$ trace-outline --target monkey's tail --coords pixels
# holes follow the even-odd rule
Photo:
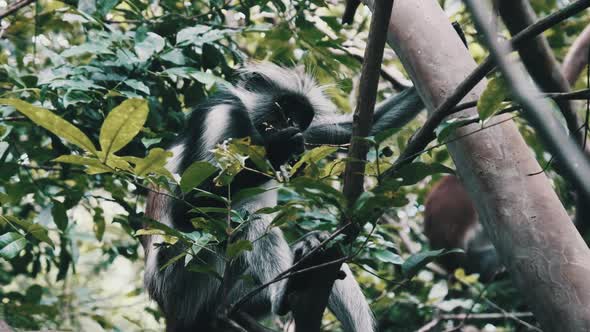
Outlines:
[[[329,309],[332,311],[341,323],[344,331],[349,332],[371,332],[375,331],[375,324],[374,317],[362,291],[347,264],[342,264],[342,270],[346,273],[346,277],[342,280],[336,280],[331,293],[328,304]]]

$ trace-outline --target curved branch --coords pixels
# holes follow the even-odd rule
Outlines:
[[[582,71],[585,65],[587,65],[590,46],[590,25],[588,25],[578,37],[568,51],[562,65],[562,70],[563,74],[570,85],[574,85],[574,84]]]

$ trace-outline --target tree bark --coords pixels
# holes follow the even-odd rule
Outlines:
[[[584,67],[588,62],[590,43],[590,25],[588,25],[578,37],[569,50],[563,62],[563,73],[570,85],[574,85]]]
[[[513,122],[508,121],[449,144],[448,149],[467,188],[473,198],[486,232],[494,244],[521,293],[527,298],[538,319],[547,331],[590,331],[590,251],[574,227],[545,175],[527,176],[541,169]],[[444,100],[475,67],[476,63],[465,48],[436,0],[396,0],[390,22],[388,41],[398,54],[422,96],[427,107],[431,111]],[[469,93],[464,101],[476,100],[486,85],[482,82]],[[457,135],[463,135],[478,129],[479,125],[470,125],[457,130]],[[504,120],[508,117],[504,115],[493,120],[490,124]],[[459,114],[476,115],[475,108]],[[364,0],[372,8],[373,0]]]
[[[527,70],[543,91],[548,92],[570,92],[570,84],[564,75],[567,71],[562,74],[559,64],[556,60],[545,36],[541,34],[532,40],[525,42],[518,51]],[[524,0],[498,0],[498,8],[505,24],[513,36],[536,21],[536,16],[529,2]],[[570,133],[582,147],[584,143],[585,130],[579,130],[581,123],[577,116],[572,102],[567,100],[556,101],[565,119]],[[576,210],[575,223],[582,236],[590,229],[590,199],[578,187],[575,191],[576,197]],[[577,187],[574,182],[572,187]],[[588,154],[587,147],[584,147]],[[588,35],[590,36],[590,29]]]

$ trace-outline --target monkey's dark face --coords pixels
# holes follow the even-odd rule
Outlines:
[[[265,144],[267,151],[268,158],[275,167],[287,162],[292,157],[300,154],[305,151],[305,145],[303,133],[309,126],[314,116],[313,108],[306,98],[290,94],[275,97],[262,117],[258,121],[256,128],[261,135]]]

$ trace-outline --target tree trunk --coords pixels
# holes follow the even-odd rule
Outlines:
[[[507,121],[447,145],[459,173],[474,200],[484,227],[521,292],[527,299],[545,331],[590,331],[590,251],[574,227],[545,175],[528,176],[528,174],[538,172],[541,168],[512,121]],[[419,90],[429,111],[442,103],[447,95],[475,68],[476,64],[464,46],[436,0],[397,0],[394,5],[389,30],[388,42],[396,51]],[[482,81],[463,101],[475,101],[486,85]],[[472,132],[480,125],[470,125],[457,131],[458,136]],[[507,119],[507,114],[491,120],[488,125]],[[459,114],[476,114],[475,108]],[[371,7],[374,0],[364,0]]]

